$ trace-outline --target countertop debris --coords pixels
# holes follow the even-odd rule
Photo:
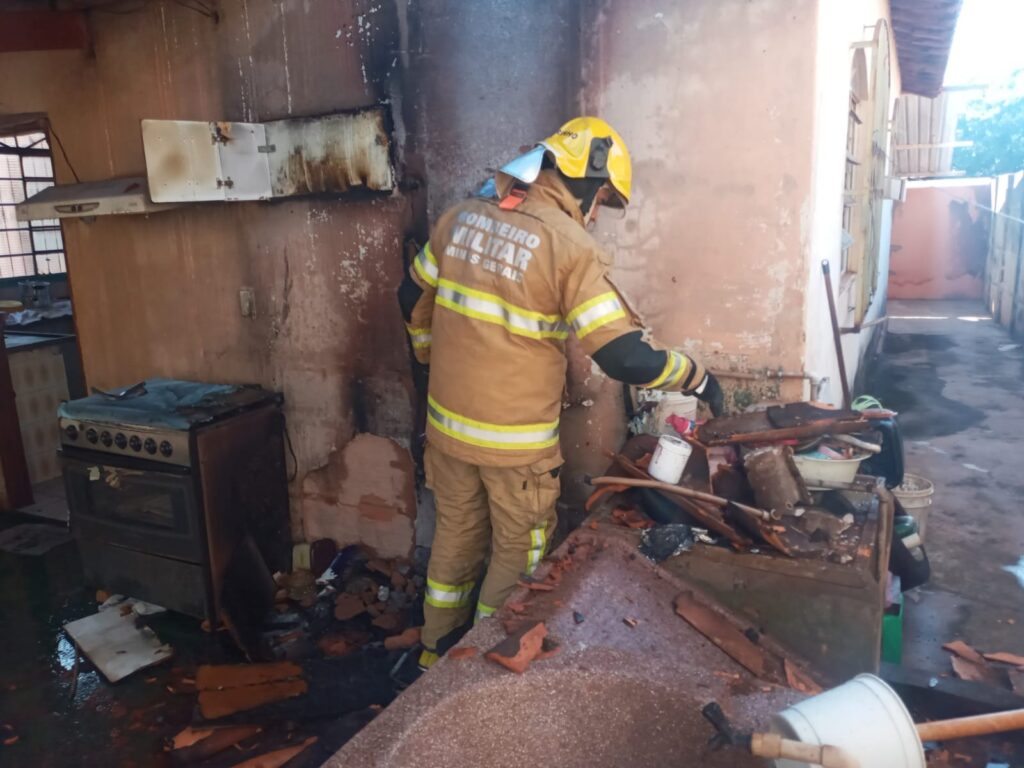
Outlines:
[[[485,658],[498,664],[516,673],[521,674],[526,671],[532,661],[543,654],[544,642],[547,637],[547,630],[543,622],[536,622],[510,635],[493,647],[485,654]]]
[[[691,526],[684,524],[667,524],[655,527],[652,522],[652,527],[642,531],[640,537],[640,550],[642,554],[653,562],[660,562],[670,557],[677,556],[690,549],[694,542],[693,532]]]
[[[786,444],[731,448],[724,454],[714,448],[716,466],[710,466],[712,452],[696,443],[678,489],[652,483],[646,468],[656,439],[644,434],[631,439],[621,454],[609,453],[614,463],[605,476],[590,480],[598,487],[586,506],[591,509],[610,492],[633,494],[614,506],[609,520],[624,527],[644,530],[642,552],[657,561],[686,552],[688,548],[684,536],[669,550],[671,525],[691,526],[693,540],[705,544],[720,544],[741,552],[773,551],[787,557],[819,559],[845,565],[862,556],[863,541],[871,541],[875,532],[870,505],[858,507],[845,495],[852,490],[867,498],[873,489],[866,479],[837,489],[809,488],[795,466],[792,448]]]

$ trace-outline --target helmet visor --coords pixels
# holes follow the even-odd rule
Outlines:
[[[499,172],[512,177],[525,184],[532,184],[537,178],[541,170],[545,154],[547,150],[542,144],[512,160],[500,168]]]

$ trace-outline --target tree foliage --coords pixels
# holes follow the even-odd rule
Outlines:
[[[1024,87],[1024,70],[1018,70],[999,100],[981,100],[971,103],[959,118],[957,132],[958,139],[974,141],[973,147],[956,147],[953,158],[953,169],[964,171],[966,176],[991,176],[1024,170]]]

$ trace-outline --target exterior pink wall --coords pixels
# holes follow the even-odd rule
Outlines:
[[[920,187],[908,189],[906,202],[895,204],[892,238],[892,251],[889,275],[889,296],[895,299],[981,299],[989,239],[990,214],[979,206],[991,207],[991,187],[987,184],[981,185]]]

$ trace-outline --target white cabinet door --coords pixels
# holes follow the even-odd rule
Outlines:
[[[222,184],[225,200],[266,200],[272,196],[268,156],[269,148],[266,141],[266,128],[261,124],[219,122],[212,125],[216,133],[222,171]]]
[[[271,194],[264,125],[258,124],[221,122],[142,120],[143,141],[151,198],[157,203],[269,199]]]
[[[224,199],[220,156],[211,133],[210,122],[142,120],[142,135],[151,197],[154,202],[191,202]]]

